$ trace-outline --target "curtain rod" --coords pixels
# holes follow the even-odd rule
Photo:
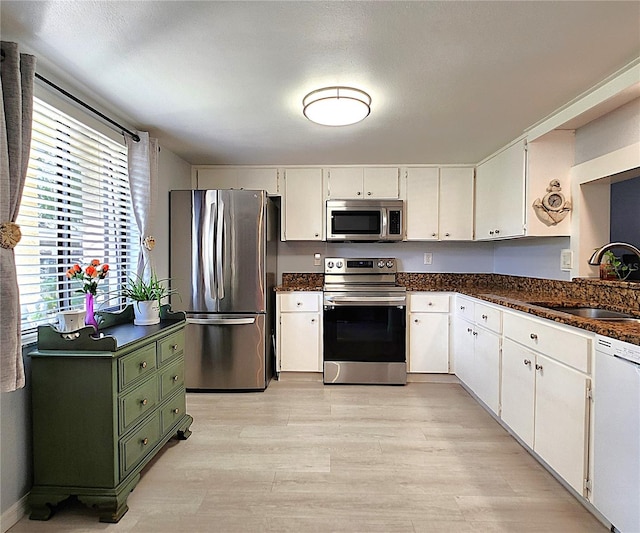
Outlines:
[[[68,98],[79,104],[90,111],[117,128],[120,129],[122,134],[128,134],[134,142],[139,142],[140,138],[137,134],[124,127],[94,108],[55,84],[36,72],[35,77],[42,81],[61,93]]]

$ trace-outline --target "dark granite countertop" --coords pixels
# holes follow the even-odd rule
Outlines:
[[[408,291],[431,291],[456,292],[564,324],[634,344],[640,345],[640,322],[612,322],[580,317],[545,307],[550,306],[566,307],[583,306],[594,307],[627,313],[640,318],[640,283],[617,281],[605,281],[589,278],[577,278],[572,281],[565,281],[494,274],[398,273],[398,283],[406,287]],[[279,292],[296,291],[322,291],[323,274],[283,274],[283,284],[275,289]]]

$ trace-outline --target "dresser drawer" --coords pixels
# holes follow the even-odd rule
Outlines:
[[[119,401],[120,413],[119,412],[120,429],[121,433],[126,432],[133,424],[147,413],[153,410],[158,403],[158,386],[157,379],[154,377],[136,387],[135,389],[121,397]]]
[[[504,312],[503,322],[504,336],[509,338],[529,348],[585,373],[590,373],[591,338],[553,325],[548,325],[540,321],[523,316]]]
[[[424,312],[445,313],[449,312],[449,304],[450,298],[449,294],[423,292],[425,293],[409,293],[409,312]]]
[[[495,332],[500,333],[502,330],[502,313],[500,309],[476,302],[474,304],[474,319],[477,324]]]
[[[155,414],[130,436],[120,442],[120,459],[121,477],[123,477],[145,457],[154,447],[160,440],[162,435],[160,431],[160,413],[156,412]]]
[[[123,390],[131,383],[146,375],[150,375],[156,368],[156,347],[155,343],[151,343],[128,355],[121,357],[118,361],[119,390]]]
[[[184,330],[172,334],[158,343],[159,363],[160,365],[172,357],[177,355],[183,352],[185,341]]]
[[[316,312],[320,310],[321,293],[316,292],[293,292],[289,293],[279,293],[280,312],[293,312],[298,311],[303,312]]]
[[[181,356],[175,363],[173,363],[168,367],[160,372],[160,394],[162,399],[166,398],[174,391],[179,388],[184,388],[184,360]]]
[[[176,422],[182,418],[186,410],[186,398],[183,390],[182,391],[173,396],[161,409],[161,420],[162,434],[164,435]]]

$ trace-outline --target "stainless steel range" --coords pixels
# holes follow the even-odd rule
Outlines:
[[[325,258],[325,270],[323,330],[324,350],[324,384],[389,384],[406,385],[406,289],[396,285],[396,260],[392,258]]]

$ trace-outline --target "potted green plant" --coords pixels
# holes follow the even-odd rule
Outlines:
[[[619,280],[624,280],[634,271],[638,269],[625,264],[610,250],[604,253],[603,259],[601,265],[605,264],[612,276],[603,279],[615,279],[616,276]]]
[[[176,292],[168,289],[165,284],[166,280],[159,280],[153,271],[147,281],[143,277],[136,275],[129,278],[127,284],[121,291],[121,295],[133,302],[134,314],[134,325],[147,325],[158,324],[160,321],[160,310],[161,300]]]

